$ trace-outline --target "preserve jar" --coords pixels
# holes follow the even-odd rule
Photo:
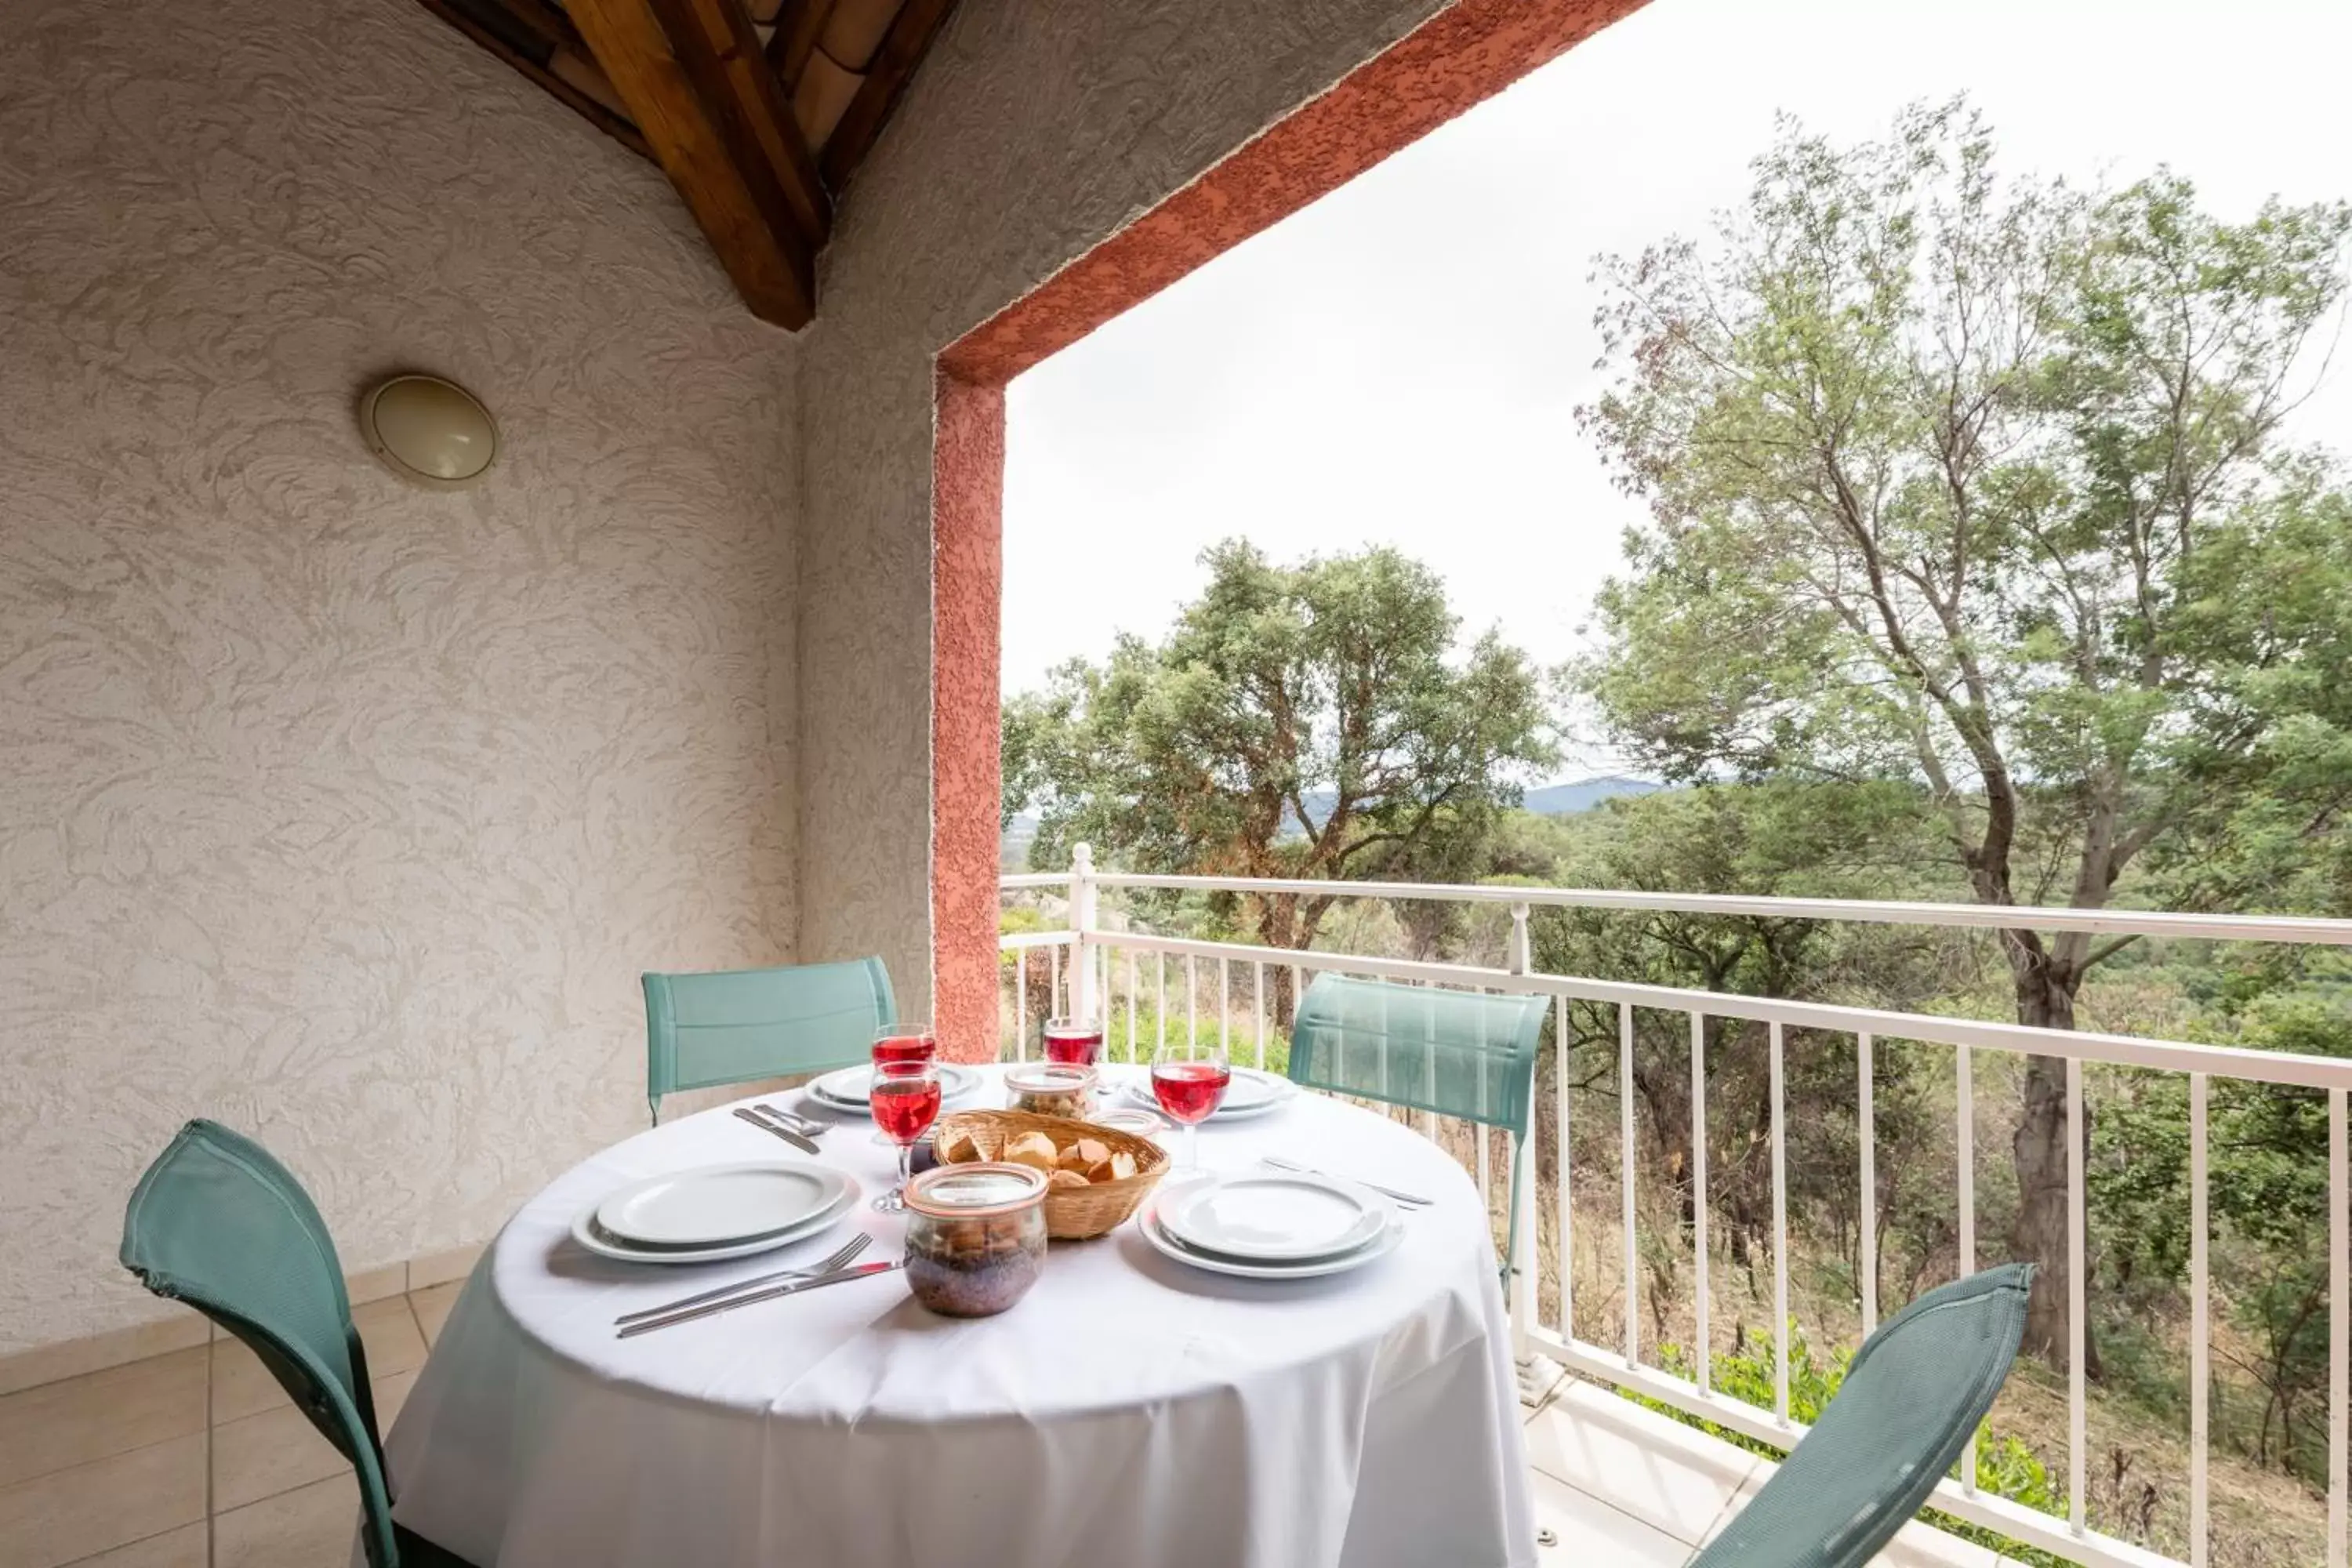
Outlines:
[[[1028,1292],[1042,1270],[1048,1239],[1043,1203],[1049,1183],[1043,1173],[1017,1164],[991,1163],[939,1166],[910,1180],[903,1196],[908,1216],[906,1268],[914,1299],[934,1312],[955,1317],[985,1317],[1006,1310]]]
[[[1003,1079],[1011,1109],[1031,1114],[1076,1120],[1087,1118],[1097,1072],[1091,1067],[1053,1063],[1036,1063],[1009,1068]]]

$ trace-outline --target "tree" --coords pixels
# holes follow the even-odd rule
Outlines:
[[[1918,847],[1933,829],[1921,790],[1903,784],[1808,784],[1780,780],[1747,786],[1715,785],[1610,800],[1586,818],[1580,844],[1550,875],[1575,886],[1805,898],[1933,896],[1942,883],[1920,885]],[[1762,997],[1835,1000],[1858,993],[1878,1004],[1922,1007],[1953,985],[1951,955],[1931,931],[1780,917],[1540,908],[1530,923],[1537,968],[1554,974],[1601,974],[1651,984]],[[1948,1247],[1948,1189],[1919,1159],[1879,1164],[1876,1235],[1861,1236],[1852,1179],[1858,1163],[1857,1080],[1851,1041],[1822,1042],[1794,1031],[1789,1044],[1787,1104],[1803,1109],[1808,1136],[1790,1142],[1787,1180],[1792,1239],[1810,1228],[1836,1236],[1849,1279],[1859,1284],[1863,1247],[1880,1254],[1899,1223],[1920,1257],[1906,1258],[1914,1278]],[[1709,1109],[1707,1162],[1715,1231],[1735,1266],[1752,1271],[1771,1248],[1771,1108],[1765,1026],[1717,1016],[1707,1020],[1702,1062]],[[1689,1034],[1683,1016],[1635,1009],[1632,1091],[1659,1163],[1671,1175],[1684,1226],[1696,1220]],[[1888,1041],[1874,1058],[1878,1135],[1889,1147],[1921,1149],[1934,1142],[1937,1118],[1907,1050]],[[1602,1086],[1616,1079],[1620,1025],[1616,1005],[1570,1001],[1565,1012],[1574,1081]]]
[[[2277,431],[2299,395],[2301,351],[2338,304],[2349,210],[2268,205],[2242,225],[2203,214],[2188,182],[2164,172],[2110,195],[1997,178],[1990,132],[1959,102],[1904,111],[1888,140],[1840,149],[1785,121],[1743,211],[1724,218],[1711,247],[1683,238],[1602,265],[1604,363],[1616,379],[1583,422],[1651,519],[1628,536],[1631,572],[1598,600],[1607,647],[1583,675],[1620,742],[1670,776],[1907,777],[1928,790],[1977,902],[2105,905],[2126,869],[2238,786],[2276,737],[2256,668],[2280,653],[2239,616],[2201,613],[2189,591],[2202,551],[2226,537],[2246,542],[2242,584],[2264,580],[2266,520],[2294,501]],[[2027,1343],[2063,1359],[2066,1112],[2060,1061],[2031,1058],[2013,1145],[2021,1202],[2012,1247],[2039,1263]],[[2069,1028],[2084,975],[2120,944],[2019,927],[2000,933],[2021,1022]]]
[[[1104,664],[1075,660],[1054,671],[1046,689],[1014,699],[1004,712],[1006,816],[1034,804],[1042,812],[1032,863],[1051,865],[1083,837],[1136,869],[1283,879],[1345,879],[1475,861],[1473,848],[1519,795],[1514,775],[1554,762],[1540,680],[1522,654],[1489,632],[1461,651],[1441,580],[1425,567],[1383,547],[1277,566],[1249,544],[1231,540],[1204,553],[1212,581],[1157,647],[1124,635]],[[1265,945],[1307,949],[1332,899],[1281,895],[1251,900],[1244,913]]]

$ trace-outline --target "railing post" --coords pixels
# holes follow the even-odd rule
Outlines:
[[[1538,1280],[1541,1263],[1536,1189],[1540,1161],[1531,1098],[1526,1139],[1511,1136],[1512,1168],[1517,1178],[1512,1184],[1512,1211],[1507,1219],[1514,1239],[1515,1269],[1509,1284],[1507,1305],[1522,1399],[1531,1405],[1540,1404],[1566,1370],[1533,1348],[1528,1331],[1538,1325]],[[1510,906],[1513,922],[1507,964],[1512,974],[1530,973],[1529,904],[1517,902]],[[1482,1158],[1489,1130],[1478,1128]],[[1564,1147],[1559,1174],[1563,1183],[1566,1177]],[[1561,1271],[1561,1289],[1569,1288],[1565,1268]]]
[[[1097,925],[1097,895],[1090,844],[1081,841],[1073,847],[1069,923],[1076,937],[1073,951],[1073,1016],[1090,1021],[1097,1017],[1097,1001],[1090,941]]]

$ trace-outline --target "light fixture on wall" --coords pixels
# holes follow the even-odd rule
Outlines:
[[[447,380],[427,374],[405,374],[391,377],[367,391],[358,413],[362,434],[371,450],[394,471],[416,483],[441,489],[457,489],[474,483],[492,464],[499,450],[499,429],[486,407],[465,389]]]

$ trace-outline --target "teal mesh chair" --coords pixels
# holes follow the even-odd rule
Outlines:
[[[647,1102],[656,1122],[660,1100],[671,1091],[782,1077],[866,1062],[877,1030],[896,1021],[895,1003],[886,968],[878,956],[857,961],[719,973],[643,975],[648,1029]]]
[[[361,1492],[364,1552],[371,1568],[469,1568],[462,1560],[394,1523],[362,1343],[352,1316],[337,1253],[317,1210],[299,1184],[262,1147],[215,1122],[192,1120],[141,1177],[126,1209],[120,1260],[151,1292],[196,1309],[250,1347],[310,1422],[354,1466]]]
[[[1326,973],[1313,983],[1297,1007],[1290,1046],[1289,1076],[1297,1083],[1364,1099],[1412,1107],[1507,1131],[1511,1147],[1511,1216],[1517,1215],[1529,1133],[1534,1068],[1548,1003],[1542,996],[1496,995],[1353,979]],[[1514,1265],[1518,1226],[1508,1222],[1502,1269],[1507,1289]]]
[[[1931,1290],[1880,1327],[1862,1346],[1835,1396],[1770,1479],[1691,1563],[1696,1568],[1858,1568],[1870,1562],[1924,1503],[1958,1460],[2001,1388],[2021,1344],[2032,1266],[2011,1263]]]

